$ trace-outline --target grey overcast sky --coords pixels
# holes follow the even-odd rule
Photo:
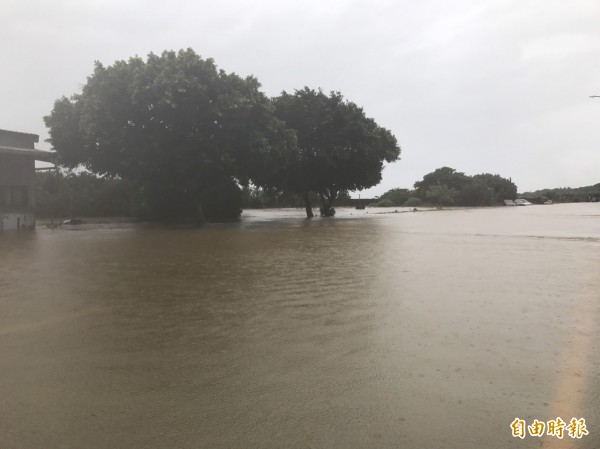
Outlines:
[[[0,60],[4,61],[0,76],[0,128],[40,134],[40,149],[50,149],[42,117],[50,112],[55,99],[79,92],[97,59],[106,65],[132,56],[190,47],[204,58],[212,57],[220,68],[243,75],[256,75],[270,97],[305,86],[337,91],[364,108],[366,114],[395,134],[402,149],[402,160],[385,168],[382,183],[361,195],[378,195],[393,187],[408,187],[432,170],[446,165],[471,175],[488,171],[512,178],[521,192],[540,188],[590,185],[600,182],[600,99],[589,99],[590,95],[600,95],[600,0],[317,0],[212,0],[0,0]]]

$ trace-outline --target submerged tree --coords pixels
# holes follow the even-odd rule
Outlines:
[[[200,217],[205,214],[212,218],[238,218],[241,193],[239,185],[252,180],[257,185],[262,185],[281,167],[289,164],[295,145],[295,137],[274,114],[273,104],[259,89],[260,83],[253,77],[242,78],[217,69],[212,59],[203,60],[192,49],[177,51],[165,51],[161,55],[149,54],[146,61],[137,56],[106,67],[98,63],[80,94],[57,100],[51,113],[44,118],[50,134],[50,141],[59,156],[60,163],[67,167],[83,166],[100,175],[121,177],[138,184],[148,214],[153,218]]]
[[[374,186],[380,182],[383,163],[396,161],[399,157],[400,149],[395,138],[390,131],[377,125],[373,119],[366,117],[363,109],[351,102],[345,101],[340,93],[333,92],[328,96],[321,92],[305,88],[292,94],[283,92],[281,96],[274,99],[277,117],[284,121],[287,127],[296,131],[298,152],[293,161],[271,178],[270,185],[294,192],[304,197],[307,217],[313,216],[309,192],[317,192],[321,200],[321,216],[331,216],[335,214],[333,204],[340,192],[345,190],[354,191]]]

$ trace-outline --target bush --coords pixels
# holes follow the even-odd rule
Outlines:
[[[388,199],[383,199],[379,201],[370,205],[373,207],[393,207],[395,206],[394,202]]]
[[[381,195],[380,200],[388,200],[392,202],[394,206],[401,206],[411,197],[414,192],[412,192],[407,189],[396,188],[388,191]]]
[[[414,207],[421,206],[422,204],[422,200],[419,198],[415,197],[411,197],[405,202],[404,206],[407,207]]]

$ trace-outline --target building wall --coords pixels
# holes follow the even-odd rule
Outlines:
[[[33,209],[35,205],[35,162],[33,157],[29,156],[6,154],[0,154],[0,231],[35,228],[35,218],[33,214]]]
[[[0,185],[30,185],[35,183],[35,162],[33,157],[29,156],[6,154],[0,154]]]

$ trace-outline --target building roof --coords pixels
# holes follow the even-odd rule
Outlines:
[[[7,130],[3,129],[0,129],[0,134],[6,133],[9,134],[13,134],[25,136],[32,137],[34,138],[34,142],[39,142],[39,135],[31,133],[27,133],[16,131]]]
[[[11,154],[25,156],[30,156],[39,161],[54,163],[56,162],[56,153],[54,152],[45,151],[34,149],[19,148],[10,146],[0,145],[0,154]]]

